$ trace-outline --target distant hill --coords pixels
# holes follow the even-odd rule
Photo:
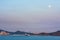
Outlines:
[[[19,34],[25,34],[36,35],[41,35],[45,36],[49,35],[54,36],[60,36],[60,31],[58,31],[50,33],[45,33],[45,32],[37,34],[27,32],[21,31],[11,32],[3,30],[0,30],[1,33],[3,31],[9,33],[10,35]]]
[[[47,35],[56,36],[60,36],[60,31],[55,31],[57,32],[48,33],[42,32],[44,33],[40,33],[37,35]]]
[[[11,32],[3,30],[0,30],[1,33],[3,31],[9,33],[10,35],[17,34],[28,34],[32,35],[34,33],[25,32],[21,31]]]
[[[60,36],[60,31],[56,31],[56,32],[49,33],[49,35],[58,36]]]

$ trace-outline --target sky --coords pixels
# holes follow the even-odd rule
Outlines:
[[[17,31],[17,30],[29,32],[36,32],[34,33],[43,32],[53,32],[59,30],[60,30],[60,10],[59,12],[60,8],[60,0],[0,0],[0,29],[3,29],[9,31]]]

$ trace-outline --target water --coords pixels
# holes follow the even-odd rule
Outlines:
[[[0,40],[60,40],[60,36],[0,36]]]

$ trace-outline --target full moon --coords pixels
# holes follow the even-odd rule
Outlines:
[[[48,5],[48,8],[51,8],[52,6],[53,5]]]

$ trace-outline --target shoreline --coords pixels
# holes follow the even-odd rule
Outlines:
[[[0,35],[1,36],[27,36],[25,35]],[[54,35],[29,35],[32,36],[56,36]]]

